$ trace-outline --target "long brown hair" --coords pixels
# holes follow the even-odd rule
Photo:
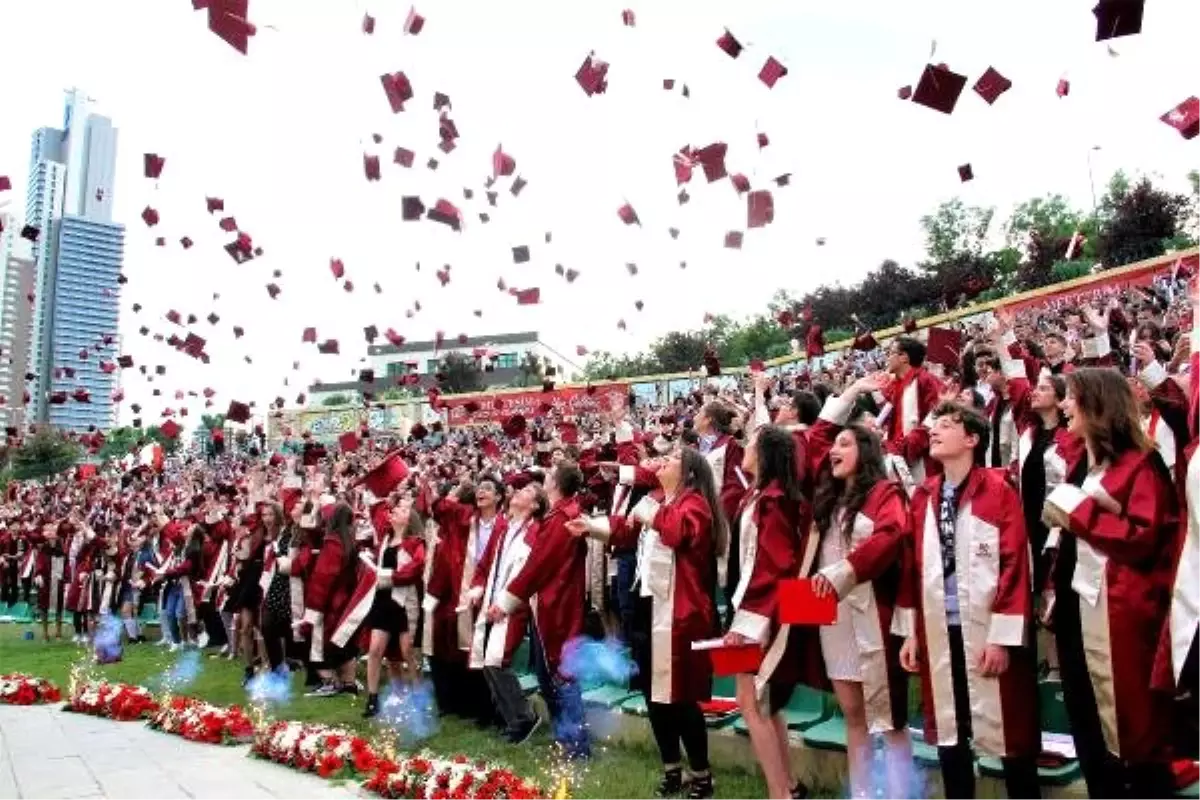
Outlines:
[[[1066,376],[1069,393],[1073,396],[1077,413],[1081,414],[1085,433],[1084,437],[1098,463],[1112,460],[1128,451],[1148,452],[1155,447],[1143,429],[1136,400],[1124,377],[1114,368],[1079,368]]]
[[[706,458],[693,448],[684,447],[679,449],[680,457],[680,486],[697,492],[704,498],[712,516],[714,548],[715,553],[724,553],[728,539],[728,525],[716,493],[713,472]]]
[[[351,507],[344,501],[339,501],[335,506],[330,516],[326,527],[327,533],[336,536],[342,545],[342,573],[348,573],[352,571],[357,557],[357,550],[353,528],[354,520],[354,513]]]
[[[866,427],[859,425],[850,425],[844,429],[854,436],[858,452],[856,470],[848,481],[834,477],[827,458],[818,473],[814,498],[814,519],[820,533],[829,530],[839,505],[844,509],[842,531],[843,541],[848,544],[851,540],[855,519],[862,508],[869,493],[876,484],[888,480],[883,460],[882,448],[879,438]]]

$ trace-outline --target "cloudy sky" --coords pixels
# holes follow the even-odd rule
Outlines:
[[[1143,35],[1114,41],[1115,57],[1094,36],[1093,0],[942,0],[810,2],[503,2],[429,0],[416,6],[427,22],[417,37],[403,34],[408,0],[251,0],[249,16],[260,30],[243,57],[207,30],[205,15],[185,0],[5,0],[0,3],[0,47],[11,65],[0,125],[0,174],[10,174],[22,206],[30,135],[39,125],[59,125],[64,87],[83,87],[120,129],[116,216],[128,226],[121,333],[136,361],[168,365],[164,394],[211,386],[222,408],[232,399],[294,398],[313,379],[346,380],[366,350],[362,326],[393,327],[411,340],[535,329],[560,350],[634,350],[667,330],[698,327],[705,312],[754,313],[781,287],[800,293],[823,282],[856,280],[886,257],[910,263],[922,254],[919,216],[954,195],[1006,212],[1021,199],[1054,191],[1090,207],[1089,151],[1098,191],[1116,168],[1152,173],[1180,188],[1199,151],[1157,118],[1198,89],[1191,57],[1200,11],[1194,0],[1157,0],[1147,6]],[[727,180],[707,185],[699,171],[688,188],[692,202],[679,207],[671,157],[681,146],[728,142],[728,168],[775,194],[775,223],[747,232],[740,252],[722,247],[726,231],[745,229],[745,204]],[[934,46],[934,59],[969,77],[952,117],[896,99],[898,87],[915,83]],[[207,367],[136,333],[141,324],[169,334],[166,312],[195,313],[213,361]],[[265,255],[236,266],[221,248],[230,238],[205,211],[205,195],[217,196]],[[460,235],[434,222],[401,222],[404,195],[450,199],[466,211]],[[481,187],[501,142],[528,184],[518,199],[502,177],[497,208],[489,208]],[[607,94],[587,97],[573,77],[589,52],[610,63]],[[439,152],[433,92],[447,93],[461,138],[452,154]],[[378,76],[405,71],[416,93],[401,114],[391,114]],[[968,87],[991,65],[1013,81],[1013,88],[990,107]],[[305,326],[342,342],[341,356],[323,355],[299,340]],[[513,288],[541,288],[542,304],[522,307],[495,287],[501,277]],[[770,55],[790,71],[771,91],[755,77]],[[138,374],[126,379],[127,400],[162,407]],[[157,183],[141,176],[143,152],[166,156],[166,168]],[[714,45],[726,27],[746,46],[736,61]],[[363,176],[363,152],[381,155],[382,181],[370,184]],[[355,290],[347,294],[328,269],[330,257],[342,258]],[[416,151],[414,169],[391,164],[396,145]],[[622,225],[616,210],[627,201],[637,210],[642,227]],[[158,209],[162,222],[151,231],[139,219],[146,204]],[[554,273],[556,262],[581,274],[571,286]],[[529,245],[530,263],[514,265],[510,248]],[[970,162],[977,179],[961,185],[955,169]],[[275,269],[283,272],[276,301],[265,291]],[[374,36],[360,32],[365,11],[378,18]],[[1054,94],[1062,77],[1072,81],[1069,98]],[[791,186],[778,189],[770,179],[790,171]],[[626,6],[636,12],[636,28],[621,25]],[[448,263],[451,283],[442,288],[435,273]],[[197,242],[185,253],[178,237]]]

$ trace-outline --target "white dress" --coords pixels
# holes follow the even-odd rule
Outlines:
[[[840,603],[836,623],[832,625],[824,625],[819,628],[820,643],[828,677],[832,680],[861,682],[860,665],[860,652],[847,602],[844,598]],[[840,509],[833,519],[832,530],[823,531],[820,547],[818,570],[842,561],[848,551],[844,547],[842,528],[843,513]]]

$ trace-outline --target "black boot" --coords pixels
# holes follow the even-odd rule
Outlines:
[[[791,797],[795,800],[805,800],[809,795],[809,787],[802,781],[798,781],[791,789]]]
[[[671,797],[679,795],[683,791],[682,771],[682,767],[676,766],[664,769],[663,777],[654,794],[658,797]]]
[[[714,797],[714,789],[713,780],[711,772],[707,772],[701,775],[694,775],[689,779],[687,789],[687,797],[691,800],[703,800]]]
[[[370,719],[376,717],[379,711],[379,695],[375,693],[368,694],[365,707],[362,713],[363,719]]]

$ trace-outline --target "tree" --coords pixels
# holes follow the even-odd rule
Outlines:
[[[654,342],[650,349],[652,356],[661,370],[668,373],[677,372],[687,372],[697,368],[703,363],[703,357],[709,342],[703,333],[694,331],[686,332],[672,331]]]
[[[933,212],[922,217],[920,222],[925,234],[928,268],[936,269],[937,265],[949,262],[963,254],[982,255],[994,215],[994,208],[968,206],[958,197],[939,205]]]
[[[49,477],[65,471],[77,463],[82,453],[80,446],[56,429],[45,427],[28,436],[23,445],[13,453],[13,478],[17,480],[39,479]]]
[[[438,384],[440,391],[444,394],[459,394],[480,391],[485,387],[479,363],[475,358],[467,354],[455,352],[447,353],[438,366]]]
[[[342,406],[350,404],[350,400],[348,396],[344,394],[339,393],[328,396],[322,399],[321,406],[332,407]]]
[[[1101,209],[1104,217],[1097,249],[1099,258],[1106,269],[1162,255],[1167,247],[1186,226],[1192,209],[1192,198],[1184,194],[1177,194],[1155,187],[1147,176],[1131,186],[1122,173],[1118,173],[1110,184],[1110,192],[1104,199]]]
[[[790,331],[781,326],[773,317],[758,315],[744,324],[733,323],[718,329],[715,324],[712,329],[713,339],[717,344],[719,356],[723,363],[742,365],[755,358],[769,359],[787,355],[790,351]]]
[[[518,372],[510,385],[514,388],[523,388],[541,385],[546,376],[543,361],[535,352],[526,352],[518,367]]]
[[[386,401],[392,401],[408,399],[418,397],[417,393],[405,387],[399,387],[393,386],[383,391],[380,395],[380,399]]]
[[[1064,196],[1057,194],[1053,194],[1043,197],[1033,198],[1017,205],[1006,223],[1006,238],[1009,246],[1020,249],[1032,233],[1041,236],[1069,237],[1079,229],[1084,216],[1080,211],[1071,207]]]
[[[142,430],[127,426],[112,429],[106,433],[104,443],[100,449],[98,455],[102,460],[119,459],[133,451],[142,439]]]
[[[225,413],[212,415],[206,414],[201,415],[201,426],[207,431],[211,432],[215,430],[223,429],[226,422]]]
[[[160,445],[164,455],[172,455],[177,451],[180,445],[179,437],[170,438],[165,435],[159,425],[151,425],[145,430],[146,438]]]

